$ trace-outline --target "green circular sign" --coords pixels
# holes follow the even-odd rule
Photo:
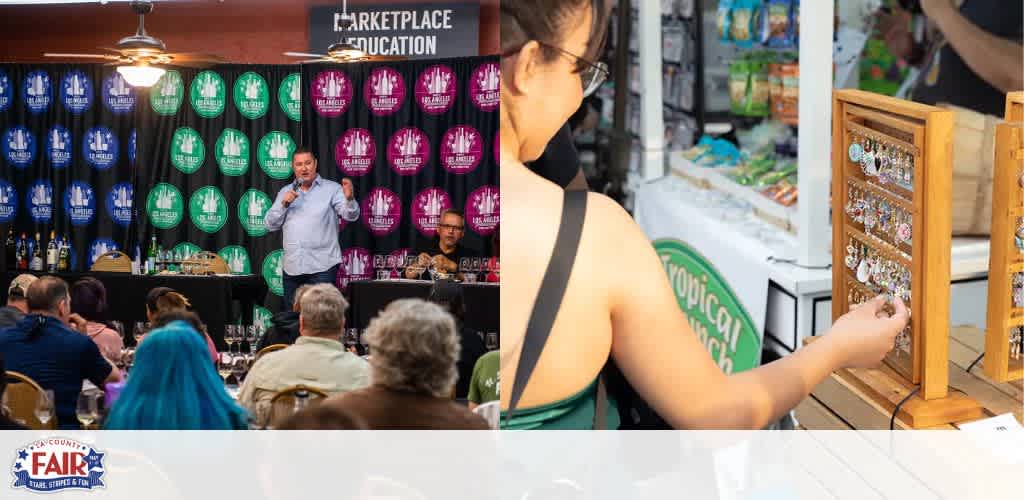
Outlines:
[[[209,233],[213,233],[221,229],[227,220],[228,216],[228,208],[226,199],[219,189],[213,186],[204,186],[194,192],[190,200],[189,209],[191,220],[200,230]]]
[[[265,222],[265,216],[274,201],[267,194],[255,189],[250,189],[243,194],[238,204],[238,217],[244,230],[251,236],[261,236],[267,233]]]
[[[254,305],[253,314],[253,324],[263,325],[265,329],[269,329],[272,325],[272,313],[267,309],[258,305]]]
[[[279,249],[272,252],[264,258],[262,266],[262,274],[271,292],[279,296],[283,296],[283,285],[282,268],[283,250]]]
[[[231,270],[232,274],[244,275],[251,274],[251,267],[248,253],[244,247],[236,245],[231,245],[224,248],[217,253],[227,262],[228,266]]]
[[[226,86],[222,78],[214,71],[207,70],[198,74],[192,82],[190,95],[192,106],[196,113],[200,116],[206,118],[212,118],[221,114],[225,108],[226,96]]]
[[[287,133],[276,131],[270,131],[259,142],[257,155],[259,163],[266,174],[272,178],[281,180],[290,178],[293,174],[291,162],[292,155],[297,146]]]
[[[220,171],[226,176],[239,176],[244,174],[248,171],[250,158],[250,150],[248,137],[240,131],[232,128],[227,128],[222,131],[215,145],[215,157]]]
[[[149,193],[147,199],[147,213],[152,225],[160,229],[168,229],[176,226],[181,220],[183,216],[183,198],[180,192],[175,186],[165,183],[158,183]]]
[[[279,88],[278,96],[280,105],[285,114],[293,121],[300,121],[301,113],[301,81],[299,73],[291,73],[282,82]]]
[[[718,271],[696,251],[681,241],[670,239],[660,239],[652,243],[663,265],[680,308],[686,315],[695,332],[720,368],[727,374],[748,370],[760,365],[762,339],[754,323],[738,298]]]
[[[182,78],[179,72],[175,70],[167,70],[150,90],[150,101],[152,109],[157,113],[163,115],[171,115],[176,114],[182,102],[184,94],[184,87]]]
[[[269,91],[267,83],[262,76],[254,72],[246,72],[236,80],[233,91],[234,102],[240,114],[246,118],[253,119],[263,116],[267,111],[269,107]]]
[[[190,242],[185,241],[178,244],[173,247],[172,252],[175,252],[183,258],[187,258],[198,253],[202,251],[200,247]]]
[[[172,165],[183,173],[190,174],[198,170],[203,164],[205,157],[205,147],[199,133],[195,130],[189,127],[180,127],[174,133],[172,137],[170,153],[170,157]]]

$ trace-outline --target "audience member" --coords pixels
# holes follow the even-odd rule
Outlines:
[[[372,355],[369,359],[371,386],[326,399],[320,406],[341,409],[364,421],[370,429],[488,429],[487,421],[450,399],[457,376],[456,364],[459,354],[459,343],[454,319],[442,307],[419,299],[401,299],[390,303],[381,314],[371,321],[366,336]]]
[[[257,425],[265,425],[270,415],[270,400],[279,391],[299,384],[322,390],[331,395],[366,387],[369,382],[369,368],[366,361],[347,351],[341,341],[344,328],[344,318],[348,304],[336,287],[330,284],[318,284],[309,286],[301,296],[299,324],[300,337],[288,348],[266,354],[257,361],[246,376],[238,397],[239,402],[255,415]]]
[[[22,319],[28,311],[26,299],[26,292],[31,283],[39,279],[35,276],[30,274],[20,274],[10,284],[8,292],[7,305],[0,309],[0,328],[6,328],[13,325]]]
[[[458,376],[455,392],[457,398],[466,398],[469,391],[471,374],[478,358],[487,352],[485,343],[478,332],[465,326],[464,322],[466,311],[463,291],[461,285],[451,280],[438,280],[434,282],[427,300],[446,308],[455,320],[460,346],[460,353],[456,364]]]
[[[75,415],[75,409],[83,380],[87,380],[102,388],[106,382],[121,381],[121,374],[101,353],[97,345],[87,337],[87,322],[78,315],[71,312],[71,302],[67,284],[61,278],[45,276],[31,283],[26,294],[29,313],[15,325],[0,331],[0,350],[6,357],[7,368],[24,374],[36,381],[42,388],[54,391],[57,417],[60,428],[74,429],[78,427]]]
[[[468,400],[468,406],[471,410],[482,404],[499,399],[499,391],[500,383],[499,376],[500,358],[499,351],[491,351],[479,358],[474,366],[469,387]]]
[[[291,311],[282,311],[274,314],[271,320],[271,326],[255,348],[258,350],[271,345],[280,344],[293,345],[299,336],[299,317],[301,297],[311,285],[302,285],[296,290],[294,302]]]
[[[362,430],[369,429],[368,425],[359,417],[350,413],[343,409],[333,406],[314,405],[305,409],[288,418],[278,429],[283,430]]]
[[[116,364],[120,361],[121,351],[124,347],[121,335],[115,330],[102,323],[106,318],[107,305],[105,288],[102,282],[92,277],[86,277],[72,284],[70,291],[71,295],[72,311],[83,317],[87,322],[87,334],[97,345],[104,356]]]
[[[0,430],[26,430],[27,427],[9,418],[7,414],[8,408],[0,407]],[[5,392],[7,384],[7,379],[5,369],[3,354],[4,353],[0,352],[0,401],[4,400],[3,396]]]
[[[191,304],[188,298],[171,288],[165,287],[157,287],[150,290],[147,295],[146,302],[146,310],[147,320],[152,324],[156,318],[162,315],[173,312],[189,312]],[[204,326],[196,329],[204,335],[210,355],[214,363],[219,362],[219,355],[215,345]]]
[[[163,327],[152,330],[136,352],[136,362],[127,383],[108,416],[105,428],[117,430],[232,430],[248,428],[246,412],[234,402],[224,389],[222,380],[207,360],[207,350],[199,333],[185,321],[175,321]]]

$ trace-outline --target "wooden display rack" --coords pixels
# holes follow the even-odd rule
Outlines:
[[[993,179],[993,197],[986,338],[984,356],[984,373],[991,379],[1001,382],[1024,379],[1024,357],[1019,352],[1014,353],[1010,345],[1011,331],[1024,326],[1024,307],[1014,307],[1012,296],[1012,282],[1015,274],[1024,272],[1024,252],[1018,249],[1014,240],[1015,231],[1024,213],[1024,187],[1021,182],[1024,171],[1024,114],[1024,92],[1008,93],[1006,115],[1007,119],[1016,119],[1014,123],[999,124],[996,129],[995,156]]]
[[[951,239],[952,139],[953,113],[947,110],[857,90],[838,90],[833,95],[832,191],[833,195],[833,321],[852,309],[848,294],[875,295],[870,288],[862,284],[845,264],[848,244],[868,248],[871,252],[899,265],[910,272],[910,340],[907,349],[897,348],[886,357],[887,377],[865,377],[865,371],[845,370],[840,373],[883,407],[895,407],[894,387],[904,387],[906,395],[919,385],[917,393],[902,405],[899,417],[913,427],[924,427],[981,416],[981,406],[963,394],[948,392],[948,357]],[[911,214],[912,245],[872,237],[845,213],[851,185]],[[909,190],[891,183],[884,184],[866,174],[847,156],[855,134],[911,154],[913,161],[913,178]]]

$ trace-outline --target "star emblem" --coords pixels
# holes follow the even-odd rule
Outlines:
[[[23,449],[24,450],[20,450],[18,454],[19,459],[27,459],[28,457],[28,453]]]
[[[15,465],[15,470],[19,470],[23,467],[22,466],[21,462],[17,462]]]
[[[96,452],[94,449],[90,449],[89,454],[84,457],[84,459],[89,466],[90,470],[100,468],[102,468],[102,460],[105,454]]]

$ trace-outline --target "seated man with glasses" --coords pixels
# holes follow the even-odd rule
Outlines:
[[[462,258],[478,257],[477,252],[462,246],[461,241],[465,233],[465,219],[462,211],[454,209],[448,209],[441,214],[437,229],[437,236],[431,240],[421,240],[415,249],[418,256],[415,264],[407,267],[405,271],[405,277],[410,279],[429,278],[425,271],[430,268],[443,273],[451,274],[458,272],[458,264]]]

